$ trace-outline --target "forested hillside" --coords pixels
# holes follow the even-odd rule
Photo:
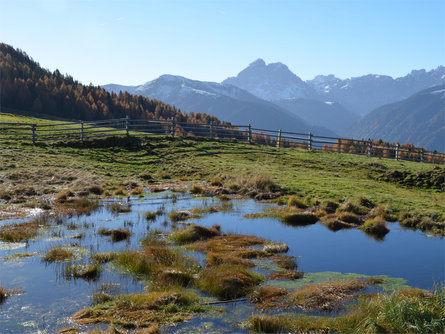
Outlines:
[[[75,80],[71,76],[62,74],[57,70],[53,72],[43,68],[24,52],[4,43],[0,43],[0,64],[1,76],[0,81],[1,107],[29,111],[34,113],[50,115],[64,118],[84,120],[92,120],[123,117],[127,115],[132,118],[161,119],[169,119],[174,116],[179,121],[206,123],[211,120],[219,125],[220,121],[215,117],[200,113],[183,113],[179,110],[167,104],[138,95],[132,95],[126,92],[117,94],[108,92],[102,88],[90,85],[84,85]]]

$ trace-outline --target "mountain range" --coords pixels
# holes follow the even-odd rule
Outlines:
[[[404,100],[386,105],[376,109],[366,115],[354,124],[347,133],[350,137],[359,138],[376,138],[385,140],[390,142],[413,143],[417,146],[422,146],[432,150],[436,150],[440,152],[445,152],[445,84],[441,84],[421,91]]]
[[[163,75],[158,78],[138,86],[124,86],[112,84],[102,86],[108,91],[117,93],[121,91],[153,98],[169,104],[188,112],[198,112],[210,114],[233,124],[246,125],[250,123],[256,128],[277,129],[305,133],[311,132],[324,135],[335,136],[334,132],[321,126],[311,125],[298,116],[287,110],[275,104],[257,97],[248,92],[230,84],[192,80],[179,76]]]

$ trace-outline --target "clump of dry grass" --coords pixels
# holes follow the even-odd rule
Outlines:
[[[281,279],[294,280],[302,278],[304,276],[303,272],[302,272],[295,270],[287,270],[283,271],[274,271],[267,275],[268,278],[273,279]]]
[[[189,319],[195,314],[205,311],[206,307],[200,305],[198,296],[192,292],[182,290],[178,288],[172,288],[164,291],[155,291],[147,293],[140,293],[118,296],[109,301],[104,304],[100,304],[80,311],[73,315],[73,320],[80,324],[90,324],[103,323],[118,324],[123,327],[128,329],[135,330],[139,333],[159,333],[158,324],[175,324]]]
[[[125,187],[122,185],[120,186],[114,191],[114,195],[119,196],[127,196],[127,192]]]
[[[64,270],[64,275],[67,277],[82,278],[88,280],[93,280],[97,279],[100,274],[101,269],[100,265],[95,263],[96,264],[80,265],[75,265],[67,266]]]
[[[70,260],[74,257],[74,253],[72,250],[61,247],[53,247],[44,255],[43,259],[48,262],[53,262]]]
[[[255,286],[262,282],[263,278],[258,274],[252,272],[242,266],[224,264],[219,266],[206,267],[201,273],[196,285],[203,291],[216,296],[224,300],[228,300],[245,296],[252,291]]]
[[[283,333],[287,332],[288,325],[286,319],[283,317],[267,315],[262,314],[260,315],[252,315],[249,320],[249,327],[254,331],[260,333]]]
[[[27,241],[37,236],[39,227],[39,223],[37,219],[24,223],[20,223],[5,225],[0,226],[0,240],[6,242],[14,242]]]
[[[60,213],[68,213],[66,214],[74,213],[79,216],[84,214],[89,215],[95,211],[99,208],[99,203],[97,200],[84,197],[80,198],[71,199],[67,200],[59,205],[57,209]]]
[[[295,258],[290,256],[282,255],[278,256],[276,256],[273,261],[275,263],[280,267],[287,270],[293,270],[297,268],[297,264]]]
[[[306,209],[307,207],[307,205],[300,199],[296,196],[295,195],[291,195],[288,200],[287,202],[287,206],[290,207],[296,207],[302,209]]]
[[[366,221],[361,228],[364,231],[369,234],[371,234],[377,237],[381,238],[385,236],[390,231],[388,227],[386,225],[386,221],[381,217],[376,217],[374,218]]]
[[[8,297],[8,293],[6,289],[4,287],[0,286],[0,304]]]
[[[88,189],[90,193],[98,195],[102,195],[104,192],[104,190],[102,186],[95,184],[93,185]]]
[[[289,299],[290,305],[295,306],[305,311],[332,311],[341,307],[342,302],[356,298],[355,293],[365,288],[368,284],[363,280],[353,279],[349,280],[331,281],[309,285],[295,291],[291,294]]]
[[[290,212],[279,216],[280,220],[281,220],[287,224],[293,226],[302,226],[307,225],[314,224],[318,221],[318,217],[314,214],[309,212]]]
[[[334,217],[330,217],[326,219],[324,219],[322,220],[325,225],[331,230],[335,232],[342,229],[346,229],[356,227],[349,223],[345,223],[344,221],[341,221]]]
[[[98,234],[105,236],[111,236],[111,238],[113,242],[117,242],[128,239],[130,237],[131,233],[130,231],[123,229],[115,229],[111,230],[111,229],[102,228],[98,230]]]
[[[346,212],[353,213],[357,215],[365,215],[371,210],[367,207],[365,207],[348,200],[343,203],[338,207],[336,211],[337,213]]]
[[[337,215],[337,217],[338,219],[344,222],[355,225],[362,225],[363,223],[363,222],[362,218],[357,215],[353,213],[343,212],[342,212]]]
[[[280,301],[288,295],[287,289],[264,285],[253,291],[249,296],[249,300],[254,304],[262,309],[274,307],[278,305]]]
[[[190,193],[195,195],[204,193],[204,191],[202,187],[198,185],[197,186],[196,184],[192,186],[190,190]]]
[[[90,258],[93,263],[97,263],[102,264],[109,262],[115,259],[116,257],[116,253],[112,252],[105,252],[101,253],[95,253],[90,256]]]
[[[172,233],[170,239],[175,242],[181,244],[190,243],[201,240],[205,240],[217,236],[221,236],[221,232],[218,230],[213,228],[209,228],[202,226],[193,224],[185,228]]]
[[[169,213],[169,219],[173,222],[183,221],[190,218],[191,214],[189,212],[185,211],[176,211],[174,210]]]
[[[255,263],[248,259],[240,257],[230,253],[222,254],[221,253],[209,252],[206,257],[206,265],[209,266],[216,266],[224,264],[239,265],[247,267],[255,267]]]

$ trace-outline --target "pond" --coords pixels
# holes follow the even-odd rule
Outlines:
[[[142,198],[133,197],[122,199],[104,200],[100,209],[88,216],[63,217],[60,221],[41,231],[38,236],[27,243],[10,243],[0,242],[0,284],[8,289],[16,289],[16,293],[0,304],[0,328],[2,333],[12,333],[55,332],[61,328],[74,326],[69,317],[79,310],[92,304],[92,294],[105,286],[117,293],[129,293],[143,291],[145,284],[107,264],[97,280],[72,279],[63,275],[64,263],[46,263],[42,257],[51,248],[59,244],[72,249],[76,255],[73,263],[84,263],[90,253],[136,249],[140,248],[139,243],[149,230],[171,231],[172,226],[167,214],[173,210],[183,210],[206,207],[221,203],[217,198],[196,197],[182,193],[161,192],[146,195]],[[445,247],[443,238],[429,236],[417,231],[405,230],[397,223],[387,223],[391,231],[379,242],[357,229],[341,230],[334,233],[320,223],[303,227],[288,226],[273,218],[243,219],[244,214],[260,212],[275,205],[248,200],[232,200],[232,210],[212,213],[190,221],[206,226],[219,225],[224,233],[247,234],[289,244],[289,255],[297,257],[298,269],[306,274],[313,273],[335,274],[330,272],[347,274],[352,273],[371,276],[382,275],[405,280],[407,285],[430,289],[434,283],[443,283],[445,279]],[[234,327],[252,313],[252,305],[247,302],[218,306],[218,314],[199,316],[174,328],[168,328],[168,332],[246,332],[242,328]],[[131,231],[130,239],[112,243],[111,238],[97,233],[100,228],[118,229],[122,227]],[[132,207],[130,212],[116,214],[109,211],[109,203],[124,202]],[[153,222],[147,222],[143,213],[160,209],[164,212]],[[31,253],[29,257],[14,257],[14,253]],[[1,225],[22,221],[10,219],[0,222]],[[72,238],[82,233],[82,239]],[[80,327],[86,330],[91,327]]]

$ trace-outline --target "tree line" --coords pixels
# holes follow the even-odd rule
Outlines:
[[[165,120],[175,117],[178,122],[207,123],[211,121],[215,124],[222,124],[216,117],[202,113],[185,113],[174,107],[155,99],[151,99],[138,95],[132,95],[127,92],[111,93],[98,86],[81,84],[70,75],[63,75],[57,69],[53,72],[43,68],[24,52],[4,43],[0,43],[0,68],[1,74],[0,81],[1,107],[29,111],[35,113],[56,116],[62,118],[81,120],[95,120],[126,117],[144,119],[158,119]]]

